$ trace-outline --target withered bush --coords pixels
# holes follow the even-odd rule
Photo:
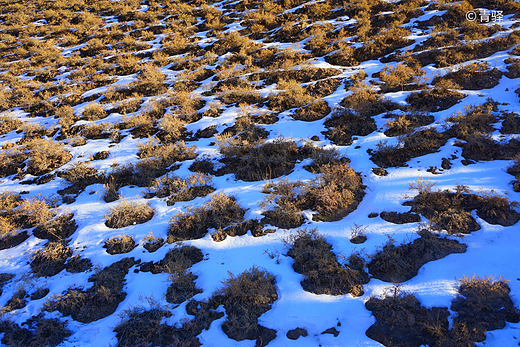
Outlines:
[[[162,198],[168,197],[167,201],[167,205],[172,205],[178,201],[187,201],[192,200],[197,197],[203,197],[215,191],[215,189],[212,185],[211,176],[203,174],[197,173],[191,175],[186,178],[181,178],[173,174],[167,174],[167,175],[157,179],[153,182],[152,186],[148,188],[145,197],[148,198],[155,196]]]
[[[89,277],[89,282],[93,282],[93,286],[86,290],[69,288],[64,294],[53,296],[43,304],[46,311],[58,311],[65,316],[71,316],[74,320],[84,323],[89,323],[106,317],[114,313],[118,306],[125,298],[126,294],[123,290],[125,282],[125,277],[130,267],[134,266],[134,260],[130,258],[125,258],[103,269]]]
[[[355,113],[349,109],[340,106],[335,108],[330,117],[326,120],[324,124],[328,129],[325,135],[335,144],[344,146],[352,144],[354,135],[365,136],[377,130],[376,124],[373,118],[369,116]]]
[[[402,115],[397,115],[389,114],[384,117],[391,117],[394,119],[389,121],[384,125],[388,128],[384,133],[388,136],[399,136],[404,135],[413,131],[417,127],[424,126],[430,124],[434,122],[434,117],[425,113],[415,112],[411,113],[407,113]]]
[[[258,318],[270,309],[272,305],[278,298],[275,283],[275,277],[265,270],[261,270],[257,267],[253,267],[237,276],[230,274],[229,278],[223,282],[223,287],[215,292],[212,299],[221,303],[226,311],[227,318],[222,325],[222,329],[227,336],[235,340],[240,341],[247,339],[252,340],[257,340],[257,345],[264,346],[277,335],[274,330],[263,327],[258,324]]]
[[[68,337],[72,335],[71,331],[66,328],[66,323],[54,318],[50,319],[46,319],[39,316],[36,319],[27,321],[23,325],[27,325],[27,328],[21,327],[17,324],[8,320],[0,321],[0,331],[5,333],[1,340],[2,344],[15,347],[30,346],[48,346],[53,347],[59,345]]]
[[[468,95],[442,87],[435,87],[435,88],[417,93],[411,93],[405,100],[410,104],[411,110],[418,111],[436,112],[445,110],[457,104],[462,99]]]
[[[308,209],[318,212],[313,216],[313,220],[327,221],[336,221],[344,217],[354,210],[364,196],[364,187],[358,173],[344,163],[322,165],[319,169],[320,175],[306,184],[300,181],[292,182],[283,180],[275,184],[268,183],[263,190],[271,194],[264,200],[263,206],[273,205],[270,209],[263,213],[265,215],[264,222],[283,228],[292,228],[300,226],[304,221],[301,211]]]
[[[428,128],[423,130],[408,134],[399,138],[398,144],[388,145],[386,141],[377,144],[378,149],[374,152],[371,153],[371,159],[374,163],[383,168],[401,166],[405,165],[407,161],[413,158],[437,151],[442,146],[447,142],[448,136],[446,133],[439,133],[433,128]]]
[[[399,108],[397,104],[387,100],[373,90],[369,85],[364,82],[356,81],[349,89],[353,93],[348,95],[341,101],[341,105],[347,108],[353,109],[358,114],[364,116],[373,116]]]
[[[416,189],[420,193],[411,200],[404,203],[406,205],[412,206],[411,212],[420,213],[432,222],[432,227],[437,230],[446,230],[449,234],[460,233],[469,233],[480,229],[479,225],[471,215],[471,210],[477,210],[477,215],[488,223],[509,226],[516,224],[520,218],[520,214],[514,210],[517,204],[493,192],[485,193],[481,195],[471,194],[468,188],[462,185],[456,185],[455,191],[445,190],[432,191],[430,187],[419,181],[415,183],[411,184],[411,189]]]
[[[294,164],[298,159],[303,158],[301,151],[296,143],[292,141],[287,141],[282,138],[278,138],[271,142],[264,142],[255,146],[233,139],[219,142],[219,148],[224,157],[221,161],[226,166],[219,170],[219,174],[234,173],[237,178],[246,181],[254,181],[258,180],[276,178],[289,173],[294,168]]]
[[[169,229],[168,242],[170,243],[181,240],[185,240],[196,239],[204,237],[209,228],[223,228],[233,223],[238,223],[242,221],[245,211],[236,201],[233,197],[229,197],[223,194],[216,194],[210,198],[208,202],[197,208],[189,208],[187,212],[180,212],[174,216],[169,222]]]
[[[498,85],[503,73],[496,68],[489,69],[489,63],[479,64],[475,63],[467,65],[455,72],[450,73],[442,77],[436,77],[432,82],[432,84],[437,85],[442,80],[448,80],[454,83],[462,89],[473,90],[490,89]]]
[[[30,265],[33,272],[39,276],[53,276],[65,269],[65,261],[73,254],[72,250],[61,242],[48,242],[45,248],[33,254]]]
[[[118,205],[110,209],[108,213],[104,216],[106,220],[105,224],[107,227],[115,229],[137,224],[142,224],[152,219],[155,213],[154,209],[148,203],[141,203],[136,201],[122,200]]]
[[[314,101],[314,97],[308,93],[306,89],[299,83],[293,80],[287,81],[280,80],[277,86],[277,89],[282,91],[275,94],[271,94],[269,97],[269,101],[268,106],[274,110],[280,112],[289,109],[302,107]]]
[[[103,247],[106,249],[107,253],[112,255],[119,254],[127,253],[133,250],[137,246],[133,238],[129,236],[123,235],[119,235],[105,240]]]
[[[16,145],[8,149],[0,151],[0,177],[4,177],[10,175],[18,173],[21,175],[30,174],[36,176],[40,176],[50,172],[68,162],[73,156],[65,149],[63,145],[52,140],[35,138],[22,145]]]
[[[393,242],[389,242],[377,253],[373,255],[368,267],[370,274],[375,278],[388,282],[399,283],[407,281],[417,275],[419,269],[428,262],[441,259],[452,253],[464,253],[466,250],[466,245],[462,244],[457,241],[439,237],[425,230],[420,233],[421,237],[410,243],[395,246]]]
[[[365,265],[363,259],[354,254],[349,257],[347,264],[341,265],[338,261],[336,256],[332,251],[332,247],[316,229],[310,230],[300,230],[286,241],[290,248],[287,255],[294,259],[293,269],[298,273],[304,274],[305,278],[301,283],[304,290],[317,294],[342,295],[350,293],[354,296],[359,296],[363,295],[362,284],[368,283],[369,278],[365,270]]]
[[[19,120],[11,116],[5,115],[0,115],[0,135],[2,135],[17,129],[24,124]]]

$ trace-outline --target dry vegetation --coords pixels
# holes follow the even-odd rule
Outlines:
[[[439,120],[438,112],[457,107],[467,95],[485,96],[502,81],[520,77],[518,22],[509,28],[466,21],[465,13],[484,7],[497,8],[517,21],[520,3],[510,0],[420,1],[322,1],[284,0],[263,3],[255,0],[213,2],[201,1],[29,1],[4,1],[0,6],[0,177],[7,185],[0,195],[0,251],[25,244],[36,245],[28,257],[27,272],[42,277],[89,271],[96,262],[82,255],[80,245],[71,244],[84,215],[80,206],[71,205],[76,214],[57,208],[58,199],[35,196],[35,192],[55,189],[67,205],[92,195],[107,203],[119,200],[100,220],[111,230],[161,220],[150,204],[174,205],[193,200],[194,204],[170,216],[167,239],[152,235],[118,236],[96,241],[116,262],[90,275],[88,288],[73,288],[47,299],[44,308],[85,324],[111,316],[125,299],[125,276],[135,264],[135,272],[168,273],[169,283],[164,300],[173,305],[184,305],[191,318],[170,326],[171,306],[154,305],[127,310],[114,330],[120,346],[199,346],[198,335],[226,313],[221,329],[234,341],[256,340],[256,346],[266,346],[278,333],[257,323],[278,298],[275,276],[255,267],[225,280],[219,289],[202,301],[193,300],[203,290],[197,286],[198,273],[189,268],[205,258],[200,248],[172,243],[203,238],[209,233],[213,242],[248,234],[257,238],[276,231],[265,226],[289,229],[300,227],[311,210],[313,222],[339,222],[356,209],[366,194],[361,176],[341,153],[371,144],[370,136],[393,137],[367,149],[376,175],[387,176],[386,168],[406,166],[410,159],[439,151],[453,137],[466,165],[477,161],[514,160],[507,172],[514,176],[513,190],[520,193],[520,141],[511,135],[520,134],[520,116],[492,98]],[[393,288],[380,298],[372,297],[365,304],[377,320],[366,335],[386,346],[471,346],[484,340],[486,332],[520,320],[518,309],[513,306],[506,281],[466,277],[460,281],[459,295],[448,308],[424,308],[414,295]],[[415,241],[398,245],[391,240],[366,260],[355,252],[345,260],[315,229],[298,231],[286,241],[294,270],[303,275],[302,289],[317,294],[361,296],[370,276],[388,282],[405,282],[416,275],[421,265],[467,249],[463,243],[423,230]],[[418,194],[403,204],[412,207],[408,213],[380,212],[381,219],[396,224],[415,223],[426,217],[430,230],[466,235],[481,228],[473,214],[493,225],[512,226],[520,220],[516,202],[492,192],[471,193],[466,186],[458,185],[452,190],[433,190],[429,183],[418,181],[410,185]],[[50,292],[46,287],[39,293],[10,286],[2,311],[17,319],[0,321],[1,343],[8,346],[56,346],[72,334],[65,322],[41,314],[23,322],[18,315],[30,300],[40,300]],[[248,183],[281,178],[265,183],[262,219],[245,219],[246,208],[220,191],[223,174]],[[149,253],[165,251],[165,258],[155,263],[120,256],[137,248],[138,239]],[[314,143],[325,138],[330,147],[278,135],[283,126],[292,137],[293,124],[297,134],[307,125]],[[354,223],[348,239],[357,245],[367,241],[367,229]],[[123,189],[143,188],[137,198],[153,199],[149,203],[122,199]],[[130,163],[116,164],[121,149],[138,158]],[[0,289],[11,281],[26,281],[8,273],[0,274]],[[359,65],[387,64],[369,77]],[[308,336],[306,329],[296,328],[286,334],[289,339]],[[491,66],[485,59],[509,55],[504,65]],[[308,180],[283,178],[302,168]],[[442,169],[450,170],[453,156],[442,159]],[[437,13],[422,21],[415,20],[426,13]],[[424,75],[435,70],[431,81]],[[388,120],[382,129],[381,117]]]
[[[368,283],[369,279],[368,275],[365,271],[365,264],[362,258],[355,254],[351,255],[345,265],[342,265],[338,262],[337,257],[332,251],[332,246],[326,242],[325,238],[314,229],[310,230],[300,230],[286,241],[290,248],[287,255],[294,259],[293,268],[296,272],[303,274],[305,278],[301,283],[304,290],[317,294],[343,295],[349,293],[356,297],[364,294],[362,285]]]

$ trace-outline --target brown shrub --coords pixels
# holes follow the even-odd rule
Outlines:
[[[390,241],[377,253],[373,255],[368,267],[370,273],[373,277],[381,280],[387,282],[399,283],[407,281],[417,275],[419,269],[425,264],[431,261],[441,259],[452,253],[464,253],[466,250],[466,245],[462,244],[457,241],[439,237],[425,230],[420,232],[421,237],[408,244],[403,244],[396,246]]]
[[[413,131],[417,127],[428,125],[434,122],[434,118],[433,116],[417,112],[412,113],[407,113],[403,115],[394,115],[396,116],[390,114],[384,117],[393,117],[392,121],[389,120],[385,125],[388,129],[383,133],[387,136],[399,136],[404,135]]]
[[[493,192],[481,195],[471,194],[466,186],[457,185],[454,192],[449,190],[439,191],[431,191],[430,187],[425,186],[420,181],[415,184],[411,184],[411,189],[417,189],[419,193],[414,199],[403,203],[412,207],[411,211],[422,214],[425,217],[430,220],[434,229],[439,230],[446,230],[449,234],[460,233],[469,233],[480,229],[480,227],[471,215],[471,211],[476,209],[479,217],[491,224],[499,224],[505,226],[510,226],[516,224],[520,218],[520,214],[513,209],[518,203],[509,201],[508,199]]]
[[[81,116],[82,120],[91,121],[99,120],[104,118],[108,115],[103,106],[100,105],[96,103],[89,103],[83,110],[81,114]]]
[[[36,138],[22,145],[15,146],[9,149],[0,151],[0,177],[4,177],[12,174],[19,173],[23,176],[25,174],[30,174],[36,176],[40,176],[50,172],[68,162],[73,156],[65,150],[63,145],[52,140]]]
[[[297,109],[292,116],[294,119],[299,120],[311,122],[309,121],[315,121],[323,118],[328,115],[331,111],[330,107],[329,107],[327,102],[323,100],[317,100],[304,107]]]
[[[0,135],[2,135],[17,129],[21,126],[22,126],[22,122],[19,120],[11,116],[5,115],[1,115],[0,118]]]
[[[352,144],[354,135],[365,136],[377,130],[376,124],[373,118],[369,116],[355,113],[348,109],[341,107],[336,107],[331,116],[326,120],[324,124],[328,129],[325,134],[335,144],[344,146]]]
[[[464,66],[463,68],[455,72],[450,73],[442,77],[436,77],[432,82],[432,84],[437,85],[442,80],[448,80],[457,85],[462,89],[471,90],[491,89],[497,85],[503,74],[502,72],[495,68],[489,70],[489,63],[478,64],[476,63]]]
[[[294,259],[293,269],[298,273],[304,274],[305,278],[301,283],[304,290],[317,294],[342,295],[350,293],[354,296],[359,296],[363,294],[362,284],[368,283],[369,278],[364,269],[364,262],[358,255],[351,255],[347,263],[344,267],[337,261],[336,256],[332,251],[332,246],[328,244],[323,236],[317,233],[316,229],[310,230],[300,230],[286,241],[290,247],[287,255]]]
[[[118,254],[122,254],[127,253],[133,250],[137,246],[135,242],[132,237],[124,235],[119,235],[106,240],[105,241],[103,247],[105,248],[107,253],[113,255]]]
[[[397,224],[413,223],[420,222],[421,220],[420,215],[409,212],[403,213],[391,212],[387,212],[385,211],[380,213],[380,217],[385,221]]]
[[[266,179],[276,178],[290,173],[294,167],[294,163],[299,159],[302,158],[302,154],[296,143],[292,141],[286,141],[282,138],[278,138],[271,142],[264,142],[255,146],[239,141],[223,141],[219,144],[219,148],[224,157],[221,162],[227,165],[219,170],[217,174],[235,173],[236,178],[246,181],[254,181]]]
[[[371,159],[374,163],[383,168],[401,166],[405,165],[407,161],[413,158],[437,151],[440,147],[446,143],[448,138],[447,134],[438,132],[433,128],[429,128],[409,134],[399,138],[399,142],[395,145],[387,145],[386,142],[381,142],[377,144],[378,150],[371,153]]]
[[[425,345],[438,347],[443,346],[468,346],[465,344],[444,344],[439,345],[435,343],[439,335],[444,336],[447,332],[449,328],[448,318],[449,314],[447,308],[434,307],[430,308],[424,308],[414,294],[405,293],[400,290],[399,286],[387,289],[381,298],[371,297],[366,301],[365,306],[367,310],[371,311],[377,321],[365,332],[368,337],[386,346],[416,346]]]
[[[31,259],[30,267],[37,276],[53,276],[65,269],[65,262],[72,254],[72,250],[61,242],[48,242],[45,248],[34,253]]]
[[[275,205],[264,213],[263,223],[268,223],[281,228],[294,228],[302,225],[304,221],[301,211],[308,209],[319,212],[313,216],[313,220],[328,221],[337,221],[344,217],[354,210],[364,196],[364,187],[359,174],[357,173],[345,163],[334,163],[319,167],[320,175],[308,183],[303,183],[299,181],[293,182],[282,180],[275,184],[267,184],[264,188],[264,192],[271,193],[263,202],[263,206]]]
[[[146,272],[150,272],[154,274],[167,273],[174,275],[184,273],[193,265],[203,260],[204,256],[201,250],[193,246],[176,246],[171,248],[165,256],[164,259],[156,263],[150,262],[142,263],[139,270]]]
[[[486,104],[465,107],[464,113],[460,112],[448,118],[447,121],[452,123],[451,130],[455,132],[456,136],[461,139],[467,139],[478,134],[484,134],[492,132],[495,130],[491,125],[492,123],[496,123],[497,121],[496,117],[491,113],[496,106],[491,102],[484,103]]]
[[[465,277],[460,279],[460,286],[458,290],[458,296],[452,301],[451,310],[457,312],[457,316],[454,319],[454,325],[459,324],[465,326],[469,332],[470,337],[472,341],[481,342],[486,338],[484,333],[491,330],[504,329],[506,322],[517,323],[520,321],[520,313],[519,309],[514,307],[513,303],[509,295],[510,289],[506,281],[500,278],[497,280],[490,277],[482,278],[473,276],[471,278]]]
[[[145,241],[145,242],[143,246],[148,252],[152,253],[156,251],[161,247],[164,245],[165,241],[162,237],[157,237],[152,234],[152,232],[151,232],[142,240]]]
[[[275,277],[266,271],[254,267],[236,276],[230,274],[230,278],[223,282],[223,287],[213,294],[212,299],[222,304],[226,310],[227,318],[222,325],[222,329],[228,337],[237,341],[241,341],[246,339],[253,340],[257,339],[257,346],[264,346],[277,336],[274,330],[262,327],[258,323],[258,318],[270,309],[272,305],[278,298],[275,283]]]
[[[74,219],[74,213],[65,213],[67,214],[62,214],[55,218],[40,224],[32,231],[33,235],[39,238],[43,239],[47,239],[50,241],[59,241],[64,240],[68,238],[74,234],[78,227]]]
[[[180,212],[169,221],[169,235],[167,241],[169,243],[181,240],[197,239],[204,237],[209,228],[223,228],[233,223],[238,223],[242,221],[245,211],[236,201],[233,197],[229,197],[223,194],[218,194],[211,197],[208,202],[197,208],[189,208],[187,212]]]
[[[314,101],[314,97],[308,93],[306,89],[299,83],[293,80],[286,81],[282,80],[278,82],[277,89],[282,91],[275,94],[271,94],[269,97],[268,107],[272,109],[279,112],[284,111],[288,109],[302,107]]]
[[[36,346],[49,346],[53,347],[60,344],[73,333],[66,328],[66,324],[57,319],[46,319],[39,316],[36,319],[25,322],[24,325],[27,325],[27,328],[22,328],[17,324],[7,320],[2,321],[0,324],[0,331],[5,333],[1,340],[2,344],[13,347]]]
[[[154,209],[147,203],[141,203],[134,201],[122,200],[118,205],[110,209],[107,215],[104,216],[106,220],[105,224],[107,227],[116,229],[136,224],[142,224],[152,219],[155,213]]]
[[[168,197],[167,201],[167,205],[171,206],[178,201],[187,201],[192,200],[197,197],[203,197],[217,190],[212,185],[211,178],[212,177],[204,174],[196,173],[185,178],[181,178],[171,174],[159,178],[154,181],[151,187],[149,187],[145,197],[148,198],[155,196],[162,198]]]
[[[134,91],[144,96],[151,96],[161,94],[166,91],[166,85],[164,84],[166,76],[157,68],[150,64],[146,64],[137,76],[137,81],[133,82],[132,86]]]
[[[444,88],[435,87],[435,88],[417,93],[411,93],[406,99],[412,110],[420,111],[435,112],[441,111],[449,108],[457,104],[460,100],[467,96],[461,93]]]
[[[44,305],[45,311],[58,311],[65,316],[71,316],[74,320],[84,323],[89,323],[106,317],[114,313],[120,303],[125,299],[126,295],[123,291],[123,287],[125,283],[125,277],[130,267],[134,266],[134,260],[130,258],[125,258],[103,269],[89,277],[89,282],[93,282],[93,286],[86,290],[74,289],[70,288],[64,294],[51,297]]]
[[[181,304],[185,301],[191,299],[195,295],[199,293],[203,293],[201,289],[196,287],[195,280],[199,277],[190,272],[183,271],[170,276],[171,282],[167,290],[166,295],[166,301],[173,304]]]
[[[362,116],[373,116],[399,108],[398,105],[385,99],[374,91],[369,85],[364,82],[355,81],[353,85],[349,89],[353,94],[348,95],[341,101],[341,105],[347,108],[353,109],[358,114]]]

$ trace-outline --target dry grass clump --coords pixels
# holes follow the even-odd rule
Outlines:
[[[332,251],[332,247],[316,229],[310,230],[300,230],[286,241],[290,248],[287,255],[294,259],[293,269],[298,273],[302,274],[306,277],[301,283],[304,290],[317,294],[342,295],[349,293],[356,297],[364,294],[362,284],[368,283],[369,278],[364,269],[365,265],[363,259],[354,254],[349,257],[347,264],[342,265],[337,261],[337,257]]]
[[[154,209],[148,204],[144,202],[140,203],[136,201],[122,200],[118,205],[110,209],[108,213],[104,216],[106,220],[105,224],[107,227],[115,229],[137,224],[142,224],[152,219],[155,213]]]
[[[356,81],[349,89],[353,93],[346,96],[341,102],[341,106],[354,110],[357,114],[370,117],[399,108],[399,105],[385,99],[379,94],[374,91],[369,85],[364,82]]]
[[[359,174],[357,173],[345,163],[326,164],[319,168],[320,175],[306,184],[300,181],[293,182],[282,180],[275,184],[267,184],[263,191],[271,194],[264,201],[263,206],[274,205],[264,213],[263,223],[268,223],[283,228],[293,228],[301,226],[304,221],[301,211],[308,209],[318,212],[313,216],[313,220],[328,221],[336,221],[346,216],[355,209],[364,196],[364,187]]]
[[[292,116],[295,119],[309,122],[318,120],[323,118],[328,115],[331,111],[330,107],[329,107],[327,102],[323,100],[317,100],[304,107],[297,109]]]
[[[7,320],[0,322],[0,333],[5,333],[1,340],[3,345],[13,347],[38,346],[48,346],[53,347],[59,345],[68,337],[73,333],[66,328],[66,323],[54,318],[52,319],[46,319],[39,316],[35,319],[29,320],[22,324],[27,326],[27,328],[23,328],[11,321]]]
[[[448,137],[446,133],[439,133],[433,128],[428,128],[423,130],[408,134],[399,138],[397,144],[389,145],[385,142],[381,142],[377,144],[378,150],[371,153],[371,159],[374,163],[383,168],[402,166],[406,164],[406,162],[412,158],[435,152],[448,141]]]
[[[195,152],[195,146],[188,146],[182,141],[174,144],[160,145],[156,139],[151,139],[140,146],[138,156],[142,159],[133,165],[129,164],[118,167],[111,172],[103,179],[105,188],[104,199],[107,202],[118,200],[120,196],[118,192],[121,187],[128,185],[136,185],[142,187],[151,185],[157,177],[163,176],[170,170],[176,170],[174,164],[179,161],[194,159],[197,155]]]
[[[464,253],[467,247],[457,241],[439,237],[425,230],[420,232],[421,237],[409,243],[396,246],[390,241],[377,253],[371,257],[371,261],[367,266],[371,275],[376,278],[386,282],[401,283],[409,280],[417,275],[419,269],[425,264],[429,262],[441,259],[452,253]]]
[[[315,99],[300,83],[293,80],[286,81],[282,80],[277,83],[277,89],[282,91],[275,94],[271,94],[269,97],[268,107],[272,109],[279,112],[287,110],[293,108],[297,108],[302,107],[314,101]]]
[[[150,272],[154,274],[158,274],[163,272],[171,274],[175,274],[182,273],[189,269],[192,265],[202,261],[204,256],[201,250],[193,246],[175,246],[174,248],[170,249],[163,259],[157,263],[149,262],[140,264],[140,270],[146,272]]]
[[[166,292],[166,301],[173,304],[180,304],[190,299],[197,294],[203,291],[195,285],[195,280],[199,277],[188,271],[182,271],[171,275],[170,278],[171,282]]]
[[[3,292],[3,286],[7,284],[9,281],[15,277],[15,275],[13,274],[4,273],[0,273],[0,296]]]
[[[216,194],[211,197],[209,201],[197,208],[188,208],[188,212],[180,212],[170,219],[169,224],[169,233],[167,243],[183,240],[197,239],[205,236],[209,228],[224,228],[233,223],[240,223],[243,219],[245,211],[236,201],[234,197],[229,197],[223,194]]]
[[[434,117],[430,115],[424,113],[416,112],[411,113],[407,113],[402,115],[397,115],[389,114],[384,117],[392,117],[394,120],[388,120],[385,125],[388,129],[383,133],[387,136],[401,136],[410,133],[415,130],[415,128],[423,126],[428,125],[434,122]]]
[[[464,111],[453,115],[447,119],[447,122],[451,123],[451,130],[459,139],[468,140],[475,135],[491,133],[496,129],[490,125],[497,122],[497,118],[492,113],[492,111],[496,110],[496,103],[492,101],[488,101],[485,104],[466,106]]]
[[[7,302],[4,307],[3,306],[0,310],[1,315],[2,314],[16,310],[24,308],[27,304],[26,296],[28,296],[26,291],[23,288],[19,288],[14,294]]]
[[[452,301],[451,310],[457,312],[457,316],[454,319],[454,325],[465,325],[471,340],[477,342],[481,342],[485,340],[485,332],[498,329],[502,329],[506,326],[506,322],[517,323],[520,321],[520,310],[515,307],[509,295],[510,291],[507,281],[500,278],[498,280],[491,277],[482,278],[474,275],[470,278],[466,277],[460,279],[460,286],[458,290],[458,296]]]
[[[276,178],[290,173],[294,167],[294,163],[299,159],[304,159],[300,149],[296,143],[292,141],[287,141],[282,138],[278,138],[271,142],[263,142],[255,146],[231,138],[231,140],[224,140],[219,143],[219,148],[224,157],[221,162],[227,165],[219,170],[219,174],[231,173],[235,173],[236,178],[246,181],[253,181]]]
[[[389,212],[384,211],[380,213],[380,217],[385,221],[397,224],[413,223],[420,222],[421,220],[420,215],[409,212],[404,213],[390,212]]]
[[[148,252],[152,253],[156,251],[161,247],[164,245],[165,241],[162,237],[157,237],[152,234],[152,232],[151,232],[142,240],[146,243],[143,244],[143,248],[145,248]]]
[[[46,139],[35,138],[21,145],[12,145],[8,148],[0,151],[0,178],[14,174],[18,174],[22,177],[26,174],[30,174],[36,176],[40,176],[50,172],[68,162],[73,156],[65,149],[63,145],[55,141]]]
[[[0,135],[2,135],[17,129],[22,126],[23,122],[11,116],[7,115],[0,115]]]
[[[404,204],[412,207],[411,211],[421,214],[429,220],[435,230],[446,230],[449,234],[462,233],[469,233],[480,229],[480,227],[471,215],[471,210],[477,210],[477,215],[488,223],[509,226],[516,224],[520,218],[520,214],[513,209],[517,206],[517,203],[499,195],[494,192],[485,193],[481,195],[471,194],[468,188],[462,185],[457,185],[454,192],[447,189],[443,191],[439,190],[435,191],[431,190],[432,185],[421,181],[410,184],[411,188],[418,190],[419,194],[414,199],[406,202]]]
[[[212,185],[211,176],[199,173],[196,173],[184,178],[179,177],[173,174],[167,174],[167,175],[157,179],[153,182],[152,186],[147,189],[146,198],[150,198],[154,196],[161,198],[167,197],[167,205],[170,206],[179,201],[190,201],[197,197],[203,197],[217,190]]]
[[[64,188],[57,191],[64,198],[64,202],[73,202],[77,196],[81,193],[90,185],[102,182],[102,176],[98,172],[96,168],[92,167],[89,162],[79,162],[73,164],[70,168],[64,171],[58,172],[58,176],[66,179],[70,184]]]
[[[388,288],[381,298],[372,297],[365,303],[365,307],[371,312],[377,321],[365,332],[368,337],[386,346],[415,346],[426,345],[434,347],[449,346],[469,346],[466,344],[451,344],[454,340],[447,344],[436,344],[437,334],[445,335],[449,327],[448,319],[449,313],[447,308],[433,307],[428,309],[423,307],[415,295],[403,292],[398,287]]]
[[[417,93],[412,93],[405,99],[410,105],[411,109],[417,111],[436,112],[445,110],[457,104],[462,99],[467,96],[459,92],[451,90],[447,88],[436,86],[438,87]]]
[[[131,236],[119,235],[108,239],[104,243],[103,248],[105,248],[107,253],[113,255],[118,254],[122,254],[127,253],[133,250],[137,246],[134,240]]]
[[[180,342],[176,335],[173,333],[176,329],[165,324],[160,324],[163,318],[172,317],[169,311],[157,308],[146,310],[142,308],[135,308],[125,312],[125,316],[121,322],[113,329],[118,339],[117,347],[149,346],[165,346],[165,339],[172,339],[168,342]],[[175,344],[179,346],[186,346],[183,344]]]
[[[89,282],[93,282],[93,286],[86,290],[76,289],[71,288],[63,294],[51,297],[44,305],[45,311],[58,311],[65,316],[71,316],[74,320],[84,323],[89,323],[106,317],[114,313],[118,306],[125,298],[126,294],[123,290],[125,282],[125,277],[130,267],[134,265],[134,260],[130,258],[125,258],[109,266],[90,276]]]
[[[500,129],[500,133],[503,134],[520,134],[520,117],[517,113],[513,112],[507,112],[502,115],[503,120],[502,125]]]
[[[211,299],[223,305],[227,315],[227,319],[222,323],[222,329],[228,337],[237,341],[250,340],[257,340],[257,346],[265,346],[276,337],[276,331],[263,327],[258,324],[258,318],[270,309],[272,305],[278,298],[275,283],[275,277],[265,270],[261,270],[257,267],[253,267],[237,276],[230,274],[229,278],[223,282],[223,287],[215,292]]]
[[[387,346],[413,346],[426,345],[434,347],[453,346],[475,346],[475,342],[483,342],[486,337],[485,332],[505,328],[505,322],[516,323],[520,321],[520,312],[513,304],[509,295],[510,290],[506,281],[501,279],[497,280],[490,277],[482,278],[474,276],[470,278],[465,277],[460,279],[459,295],[452,302],[450,310],[456,313],[451,324],[447,322],[450,314],[447,308],[435,307],[428,309],[422,306],[414,294],[402,292],[398,286],[388,288],[381,298],[372,297],[365,303],[366,309],[371,310],[377,321],[366,332],[367,336]]]
[[[46,244],[45,248],[38,251],[33,254],[30,265],[33,272],[39,276],[53,276],[65,269],[65,262],[74,252],[62,242],[51,242],[51,241]]]
[[[83,120],[90,121],[94,121],[99,120],[104,118],[108,115],[103,106],[100,105],[96,103],[89,103],[83,110],[81,114],[81,119]]]
[[[462,155],[467,160],[480,160],[484,161],[497,160],[509,160],[514,159],[520,149],[520,141],[514,137],[507,142],[493,139],[489,134],[476,134],[467,138],[465,142],[455,142],[455,145],[463,148]]]
[[[144,96],[151,96],[160,94],[165,93],[167,89],[165,83],[166,76],[157,68],[150,64],[146,64],[137,76],[137,81],[133,82],[132,86],[134,92]]]
[[[48,201],[40,197],[35,197],[28,199],[22,199],[19,194],[8,192],[0,194],[0,250],[17,246],[28,238],[27,232],[19,230],[40,226],[47,223],[54,218],[57,214]]]
[[[450,73],[442,77],[436,77],[432,82],[432,84],[437,85],[441,80],[444,81],[448,80],[453,83],[461,89],[472,90],[490,89],[497,86],[503,74],[502,72],[495,68],[489,70],[489,63],[485,63],[481,64],[476,63],[467,65],[455,72]]]
[[[365,136],[377,130],[376,123],[372,117],[365,115],[356,113],[347,108],[340,107],[336,107],[329,118],[325,121],[324,125],[328,128],[326,135],[333,143],[344,146],[352,144],[353,141],[352,137],[356,135],[361,136]]]
[[[417,86],[410,85],[414,82],[418,82],[420,78],[425,73],[419,68],[413,68],[409,66],[402,63],[398,63],[395,67],[391,67],[386,64],[381,71],[380,75],[380,79],[384,84],[382,88],[384,92],[389,92],[401,90],[402,91],[406,89],[409,90],[409,87],[413,88]]]
[[[57,241],[64,240],[68,238],[74,234],[78,227],[74,219],[74,213],[66,213],[58,216],[50,220],[40,224],[32,231],[33,235],[41,239],[47,239],[50,241]]]

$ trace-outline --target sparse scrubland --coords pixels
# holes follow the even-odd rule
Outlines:
[[[302,0],[146,1],[68,1],[2,0],[0,8],[0,343],[6,346],[233,346],[238,342],[260,346],[285,346],[295,339],[300,346],[373,345],[419,347],[513,346],[520,341],[519,285],[517,272],[520,175],[520,86],[520,2],[511,0],[306,1]]]

